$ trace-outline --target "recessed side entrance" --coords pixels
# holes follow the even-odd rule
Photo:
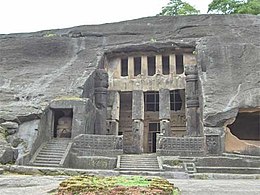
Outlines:
[[[158,122],[152,122],[154,123],[149,123],[149,127],[147,128],[149,128],[148,137],[148,152],[151,153],[155,153],[156,151],[156,142],[157,134],[160,133],[160,123]]]
[[[72,127],[73,111],[72,109],[53,109],[54,117],[54,138],[71,138]]]

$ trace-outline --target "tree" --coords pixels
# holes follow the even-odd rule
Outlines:
[[[170,0],[170,2],[166,5],[168,6],[163,7],[161,13],[160,13],[157,15],[163,16],[167,16],[184,15],[188,15],[199,14],[200,12],[200,11],[196,9],[188,3],[181,0]]]
[[[212,13],[231,14],[253,14],[255,15],[260,14],[260,0],[214,0],[209,4],[208,9],[208,13]]]

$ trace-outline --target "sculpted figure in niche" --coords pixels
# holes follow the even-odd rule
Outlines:
[[[62,116],[62,117],[58,119],[57,132],[57,138],[69,138],[71,137],[72,123],[71,111],[67,110],[65,110],[64,112],[63,110],[64,116]]]

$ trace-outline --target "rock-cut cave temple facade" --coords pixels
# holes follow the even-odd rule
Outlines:
[[[260,156],[260,39],[259,35],[260,25],[259,16],[243,15],[201,15],[199,16],[152,17],[116,23],[93,26],[81,26],[72,28],[21,34],[0,35],[0,122],[2,137],[0,159],[2,163],[13,162],[24,165],[44,165],[40,157],[46,153],[54,158],[53,166],[59,166],[77,168],[115,168],[118,156],[126,154],[136,154],[153,153],[159,156],[220,156],[227,153]]]

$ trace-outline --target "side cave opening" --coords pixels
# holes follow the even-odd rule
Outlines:
[[[72,109],[53,109],[54,115],[54,138],[71,138],[72,127],[73,111]]]
[[[251,143],[255,144],[260,145],[260,111],[255,111],[257,112],[239,112],[236,119],[234,123],[228,126],[228,128],[232,131],[230,132],[241,140],[247,140],[245,141]]]

